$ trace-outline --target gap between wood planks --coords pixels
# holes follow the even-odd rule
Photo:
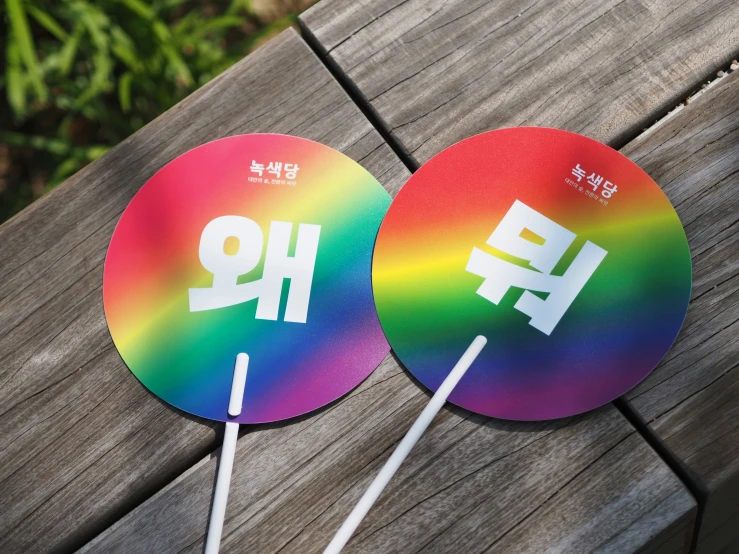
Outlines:
[[[739,63],[735,58],[727,70],[721,70],[717,72],[716,77],[703,83],[697,91],[687,94],[686,98],[674,108],[656,120],[653,124],[648,127],[643,129],[638,135],[631,140],[642,137],[654,131],[679,114],[685,107],[722,82],[728,76],[739,68]]]
[[[695,552],[697,545],[706,504],[709,492],[702,480],[687,467],[682,462],[662,440],[657,434],[650,429],[646,421],[634,410],[628,404],[621,396],[620,397],[613,401],[614,405],[649,445],[667,465],[680,480],[697,501],[697,508],[693,532],[689,552]]]
[[[326,68],[383,139],[408,169],[413,174],[421,165],[401,142],[393,135],[390,128],[384,121],[359,89],[348,76],[344,74],[340,67],[333,60],[301,19],[298,19],[299,25],[302,37],[319,60]]]

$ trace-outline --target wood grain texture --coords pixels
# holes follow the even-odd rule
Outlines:
[[[582,416],[554,422],[525,423],[491,420],[454,407],[444,408],[389,485],[346,549],[346,553],[575,552],[686,552],[692,533],[694,501],[679,481],[612,405]],[[373,375],[346,398],[318,414],[293,423],[247,430],[238,443],[221,552],[290,553],[320,553],[429,398],[390,355]],[[201,553],[218,459],[212,458],[203,461],[82,549],[82,553]]]
[[[369,103],[392,133],[418,162],[423,163],[440,150],[471,135],[496,128],[525,125],[542,125],[576,131],[618,147],[684,98],[700,82],[726,66],[739,50],[739,4],[734,0],[653,0],[609,0],[598,2],[575,0],[504,0],[493,2],[482,0],[323,0],[300,16],[303,25]]]
[[[664,123],[627,145],[623,152],[640,164],[663,188],[677,209],[689,240],[694,270],[692,298],[684,326],[676,342],[660,366],[644,381],[627,395],[629,404],[682,464],[706,495],[698,543],[700,554],[720,552],[733,540],[739,542],[739,104],[739,72],[734,72]]]
[[[104,319],[101,289],[103,259],[114,227],[126,204],[147,179],[174,157],[203,142],[239,133],[272,132],[291,134],[321,141],[359,161],[391,190],[399,189],[409,172],[296,33],[290,29],[208,84],[0,228],[0,491],[0,552],[7,553],[68,552],[81,545],[217,447],[221,439],[217,425],[179,413],[149,394],[126,368],[112,344]]]

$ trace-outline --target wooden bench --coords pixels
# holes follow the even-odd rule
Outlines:
[[[659,2],[644,13],[626,3],[583,15],[566,2],[520,8],[513,19],[504,6],[467,3],[375,2],[369,9],[345,0],[324,0],[302,17],[305,35],[334,75],[293,30],[284,32],[0,228],[0,511],[0,552],[201,552],[223,426],[179,413],[149,394],[125,367],[110,340],[102,311],[102,262],[115,223],[133,194],[168,160],[202,142],[242,132],[281,132],[322,141],[360,162],[394,195],[417,164],[458,138],[496,126],[531,123],[571,128],[609,142],[643,165],[671,197],[686,225],[695,264],[694,298],[684,331],[662,366],[623,401],[575,418],[545,423],[501,422],[450,407],[441,413],[347,547],[346,552],[687,552],[697,527],[697,544],[708,553],[728,547],[737,519],[737,387],[737,246],[731,225],[736,223],[737,140],[736,75],[730,76],[662,124],[625,144],[639,129],[729,61],[736,44],[739,10],[726,1],[703,4],[688,21],[692,1],[670,15],[667,2]],[[248,427],[240,437],[222,552],[320,552],[429,397],[390,355],[366,382],[328,407],[298,420]],[[626,36],[636,45],[627,63],[606,53],[615,43],[627,47]],[[584,90],[564,83],[583,71],[588,54],[600,70],[582,76]],[[563,45],[547,34],[566,27],[573,37]],[[602,35],[581,31],[592,18],[605,26]],[[694,49],[701,52],[678,64],[672,55]],[[541,22],[559,16],[567,19],[548,32]],[[478,67],[478,82],[465,82]],[[546,75],[539,85],[530,73]]]
[[[658,369],[627,396],[622,409],[683,478],[700,502],[697,542],[698,552],[720,552],[730,544],[739,553],[739,300],[738,178],[739,162],[739,115],[737,75],[731,76],[696,101],[646,133],[641,132],[732,62],[739,53],[739,4],[723,0],[675,2],[661,0],[645,5],[637,0],[579,3],[561,0],[512,2],[393,0],[373,2],[369,8],[349,0],[325,0],[304,14],[302,21],[306,36],[362,102],[366,102],[389,140],[415,164],[422,163],[443,148],[474,133],[500,127],[531,124],[557,127],[583,133],[621,149],[665,188],[686,228],[694,264],[693,297],[686,324],[675,346]]]

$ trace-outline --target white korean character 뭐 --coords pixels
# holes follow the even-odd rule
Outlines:
[[[584,169],[580,168],[579,163],[578,163],[575,168],[572,169],[572,175],[576,177],[576,178],[579,183],[584,176],[585,178],[586,172]]]
[[[261,177],[265,168],[263,164],[257,164],[255,160],[252,160],[251,166],[250,169],[251,173],[257,173]]]
[[[279,179],[281,174],[282,168],[282,163],[280,162],[270,162],[267,168],[268,172],[273,174]]]
[[[606,198],[610,198],[613,193],[617,192],[617,186],[609,181],[606,181],[604,185],[603,184],[603,189],[601,193],[602,196]]]
[[[476,293],[497,306],[511,287],[526,289],[513,307],[530,317],[529,325],[549,336],[572,303],[606,256],[607,251],[587,240],[562,276],[550,274],[576,238],[575,234],[520,201],[516,200],[486,242],[490,246],[505,253],[527,261],[532,269],[520,266],[474,247],[465,270],[484,279]],[[521,236],[525,228],[544,239],[543,244],[530,241]],[[544,300],[529,291],[549,293]]]
[[[297,164],[293,164],[285,163],[284,167],[286,174],[286,178],[289,179],[295,179],[299,168]]]
[[[594,173],[592,173],[587,179],[589,184],[593,187],[593,191],[597,190],[599,185],[603,182],[603,177]]]

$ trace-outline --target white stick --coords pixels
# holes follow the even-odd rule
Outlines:
[[[446,401],[451,392],[487,343],[487,339],[483,336],[477,336],[451,371],[412,426],[350,514],[325,550],[323,554],[339,554],[395,473]]]
[[[226,422],[226,427],[219,465],[205,548],[205,554],[218,554],[223,527],[238,434],[239,424],[235,422]],[[238,416],[241,412],[249,358],[247,354],[241,353],[237,355],[228,412],[233,417]]]
[[[234,373],[231,393],[228,410],[229,415],[233,417],[240,415],[242,408],[243,398],[246,381],[249,358],[244,352],[237,355]]]

